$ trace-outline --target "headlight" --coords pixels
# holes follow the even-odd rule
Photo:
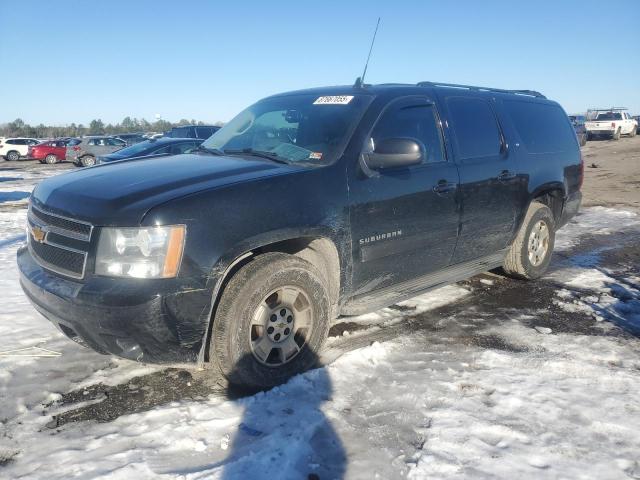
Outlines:
[[[176,226],[165,226],[130,228],[102,228],[99,239],[96,259],[95,274],[102,275],[120,277],[151,278],[171,278],[177,275],[182,257],[186,228],[182,225]]]

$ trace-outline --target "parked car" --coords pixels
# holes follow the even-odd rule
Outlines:
[[[81,139],[81,141],[67,150],[67,159],[71,161],[78,166],[90,167],[96,164],[96,158],[116,151],[126,147],[126,143],[122,140],[108,136],[89,136]]]
[[[163,136],[175,138],[188,138],[207,139],[220,129],[222,127],[211,125],[187,125],[183,126],[175,127],[165,133]]]
[[[38,160],[42,163],[53,164],[66,160],[67,144],[70,140],[52,140],[50,141],[46,141],[29,147],[28,150],[27,157],[33,159]]]
[[[40,140],[32,138],[17,137],[19,138],[7,138],[0,141],[0,156],[6,160],[11,161],[16,161],[22,158],[27,158],[29,147],[40,143]]]
[[[585,125],[585,117],[580,115],[570,115],[569,118],[573,126],[580,145],[581,147],[585,145],[588,138],[588,134]]]
[[[633,119],[636,120],[637,123],[636,134],[640,134],[640,115],[636,115],[638,116],[633,116]]]
[[[554,248],[555,232],[579,211],[584,166],[577,140],[565,110],[539,93],[421,82],[416,85],[396,85],[329,87],[274,95],[248,107],[192,154],[119,162],[45,179],[36,186],[29,200],[27,244],[16,253],[23,288],[33,305],[68,337],[96,350],[143,362],[199,365],[209,362],[233,383],[263,388],[275,385],[312,366],[335,316],[371,312],[432,289],[498,267],[514,277],[531,280],[545,274]]]
[[[127,133],[123,134],[120,134],[114,137],[123,140],[127,145],[128,146],[141,142],[147,139],[144,135],[143,133]]]
[[[97,164],[109,163],[115,161],[133,158],[146,158],[151,156],[170,155],[175,155],[188,152],[198,147],[204,141],[200,139],[186,139],[160,138],[158,139],[146,140],[128,147],[124,148],[113,153],[97,157]]]
[[[632,137],[636,135],[638,124],[636,120],[631,117],[625,112],[626,108],[614,108],[606,110],[602,110],[596,109],[591,112],[598,112],[594,120],[588,120],[585,124],[589,139],[596,137],[608,137],[614,140],[618,140],[621,135],[628,135]]]

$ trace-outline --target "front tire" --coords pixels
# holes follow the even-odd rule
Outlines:
[[[531,280],[541,277],[546,271],[550,262],[555,242],[555,224],[552,212],[546,205],[533,201],[530,206],[519,232],[512,244],[504,260],[503,270],[509,275],[516,278]]]
[[[285,382],[291,377],[316,365],[319,351],[328,334],[330,319],[330,302],[327,288],[322,276],[312,264],[295,256],[279,253],[267,253],[257,257],[238,271],[230,280],[221,297],[214,319],[210,350],[211,360],[231,383],[257,389],[269,388]]]
[[[96,163],[95,157],[94,157],[90,155],[86,155],[80,158],[80,164],[84,167],[90,167],[95,165]]]
[[[58,160],[55,154],[48,154],[45,158],[45,162],[50,165],[58,163]]]

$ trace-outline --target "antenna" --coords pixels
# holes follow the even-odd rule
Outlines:
[[[367,58],[362,76],[357,78],[355,84],[358,89],[364,85],[364,81],[366,74],[368,65],[376,37],[380,22],[381,18],[378,17],[376,26],[372,40]]]

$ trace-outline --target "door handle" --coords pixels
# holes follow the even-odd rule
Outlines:
[[[433,188],[433,190],[436,194],[441,195],[446,195],[450,193],[456,189],[457,185],[454,183],[450,183],[445,180],[440,180]]]
[[[508,170],[504,170],[498,175],[497,179],[502,182],[504,182],[512,180],[516,178],[516,174]]]

